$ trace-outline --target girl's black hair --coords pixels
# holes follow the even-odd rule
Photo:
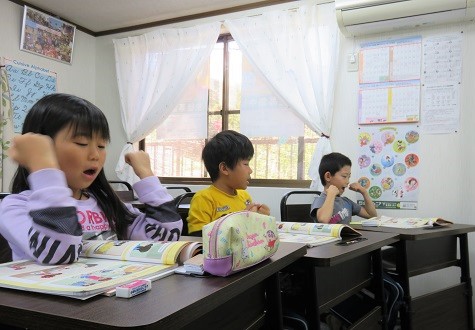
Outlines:
[[[49,136],[53,139],[59,131],[66,127],[70,126],[73,136],[84,136],[91,137],[96,134],[106,141],[110,142],[110,134],[107,119],[101,110],[89,101],[83,99],[69,94],[55,93],[43,97],[34,104],[26,116],[23,125],[22,134],[31,132]],[[109,223],[110,227],[117,235],[119,239],[127,239],[126,235],[127,225],[133,221],[135,217],[126,207],[116,194],[106,178],[105,174],[102,168],[97,177],[89,187],[88,192],[94,196],[105,215]],[[27,179],[29,173],[27,169],[19,165],[12,181],[12,193],[18,193],[30,189]]]

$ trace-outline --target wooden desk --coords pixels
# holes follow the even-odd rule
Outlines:
[[[379,227],[363,227],[359,225],[352,225],[355,229],[362,230],[393,233],[399,234],[400,241],[393,244],[396,248],[395,273],[398,281],[404,289],[405,295],[405,307],[401,316],[403,329],[473,329],[472,288],[470,274],[468,244],[467,233],[475,231],[475,225],[454,224],[447,227],[434,229],[430,228],[406,229]],[[415,298],[411,298],[410,283],[410,277],[453,266],[459,266],[461,271],[460,283],[452,287],[437,291]],[[457,239],[459,243],[460,258],[457,257]]]
[[[215,277],[201,278],[178,275],[173,275],[154,282],[151,291],[129,299],[100,296],[84,301],[69,298],[4,289],[0,289],[0,323],[33,329],[115,329],[119,328],[174,329],[256,329],[265,326],[271,329],[282,329],[282,313],[278,272],[282,269],[303,256],[306,252],[306,246],[299,244],[281,243],[277,253],[270,259],[256,266],[226,278]]]
[[[288,268],[305,269],[306,277],[304,294],[306,315],[310,329],[319,329],[320,325],[319,318],[321,313],[370,285],[374,285],[378,295],[377,299],[382,307],[382,294],[383,286],[381,257],[380,248],[398,241],[398,234],[363,232],[363,235],[367,240],[346,246],[338,245],[331,243],[307,249],[307,254],[295,264]],[[378,308],[372,312],[372,316],[360,322],[359,329],[385,328],[385,308]]]

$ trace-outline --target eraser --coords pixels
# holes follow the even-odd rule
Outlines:
[[[132,297],[147,291],[151,290],[151,281],[146,279],[140,279],[129,283],[122,285],[116,287],[116,295],[117,297],[128,298]]]

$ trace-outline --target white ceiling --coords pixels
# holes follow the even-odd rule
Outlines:
[[[218,14],[223,11],[228,12],[236,11],[291,1],[264,0],[25,0],[25,4],[54,15],[99,35],[106,34],[111,30],[124,29],[145,24],[193,15],[197,15],[207,13]]]

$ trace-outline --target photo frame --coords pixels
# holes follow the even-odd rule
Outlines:
[[[57,18],[24,5],[24,11],[20,45],[20,49],[32,53],[68,64],[72,63],[73,50],[76,27],[73,25]]]

